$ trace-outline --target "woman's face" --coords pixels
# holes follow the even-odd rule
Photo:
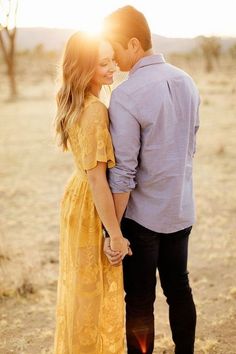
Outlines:
[[[113,82],[113,75],[116,70],[116,63],[114,59],[114,52],[112,47],[109,42],[105,41],[102,41],[99,47],[99,53],[98,62],[92,82],[91,80],[92,85],[100,86],[105,85],[111,85]]]

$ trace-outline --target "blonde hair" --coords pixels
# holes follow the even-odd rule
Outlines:
[[[68,150],[68,130],[75,122],[77,120],[84,105],[84,101],[90,90],[90,82],[94,75],[98,59],[99,38],[94,36],[93,37],[83,32],[75,32],[69,39],[66,45],[61,66],[61,72],[62,76],[61,81],[61,86],[56,96],[57,106],[57,111],[54,123],[56,135],[59,139],[58,143],[62,148],[64,150]]]

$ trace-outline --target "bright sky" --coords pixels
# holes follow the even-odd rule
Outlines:
[[[19,0],[18,19],[18,26],[23,27],[45,27],[68,28],[94,31],[98,29],[103,17],[119,7],[130,4],[134,6],[139,10],[143,12],[149,23],[152,32],[161,35],[169,37],[193,37],[202,35],[236,36],[236,0],[133,0],[126,1],[122,0]]]

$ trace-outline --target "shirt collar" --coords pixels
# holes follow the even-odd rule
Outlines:
[[[141,58],[132,68],[129,73],[129,75],[132,75],[134,72],[140,68],[147,66],[156,64],[160,64],[165,63],[165,60],[163,54],[154,54],[156,55],[151,55]]]

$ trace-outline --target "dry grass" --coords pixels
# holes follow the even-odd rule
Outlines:
[[[0,132],[1,136],[0,157],[1,161],[0,180],[1,205],[0,222],[1,231],[0,238],[0,353],[35,354],[48,354],[52,352],[56,295],[56,283],[58,271],[58,216],[60,198],[65,184],[73,168],[72,157],[58,151],[53,142],[51,124],[55,109],[54,96],[55,88],[51,73],[44,72],[42,62],[40,76],[35,63],[30,73],[26,71],[27,63],[23,63],[20,72],[20,99],[10,103],[5,101],[7,96],[1,82],[0,95]],[[198,137],[198,149],[195,161],[194,173],[197,207],[197,222],[193,230],[190,243],[189,270],[198,313],[196,354],[234,354],[236,350],[236,309],[235,305],[236,293],[235,283],[236,269],[236,217],[236,191],[235,187],[236,173],[236,127],[235,123],[236,113],[236,67],[229,66],[211,74],[204,74],[201,70],[192,71],[196,66],[192,65],[186,68],[194,77],[200,89],[202,101],[201,110],[201,127]],[[158,286],[156,309],[156,343],[155,353],[173,353],[173,347],[168,323],[167,304]]]

